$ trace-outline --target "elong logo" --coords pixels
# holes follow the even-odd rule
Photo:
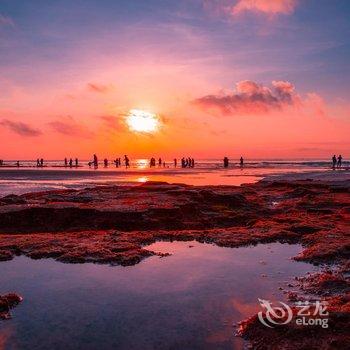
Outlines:
[[[308,301],[297,301],[294,308],[298,311],[293,312],[293,310],[290,306],[283,302],[279,301],[280,306],[273,306],[270,301],[262,299],[257,299],[264,310],[258,313],[259,320],[265,327],[273,328],[276,326],[288,324],[292,321],[299,326],[320,326],[323,328],[328,328],[328,318],[329,314],[327,310],[327,302],[323,301],[318,301],[311,303]]]

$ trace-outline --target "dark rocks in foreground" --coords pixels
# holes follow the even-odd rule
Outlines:
[[[158,240],[195,240],[230,247],[278,241],[283,242],[301,242],[305,248],[296,259],[317,263],[348,259],[350,255],[350,201],[349,188],[343,184],[340,188],[331,183],[321,183],[310,181],[260,183],[238,187],[232,186],[201,186],[171,185],[164,183],[148,183],[138,186],[105,186],[80,190],[53,191],[0,198],[0,260],[8,260],[14,256],[23,254],[33,258],[51,257],[64,262],[89,262],[128,265],[135,264],[154,253],[144,249],[143,246]]]
[[[23,299],[22,297],[15,293],[9,293],[4,295],[0,295],[0,319],[10,319],[11,315],[10,310],[19,304]]]
[[[255,316],[241,323],[241,335],[250,341],[255,349],[341,349],[350,344],[349,328],[350,324],[349,266],[350,246],[350,182],[342,182],[341,187],[337,183],[303,180],[295,181],[262,182],[239,187],[229,186],[199,186],[171,185],[163,183],[148,183],[138,186],[102,187],[80,190],[53,191],[0,198],[0,260],[8,260],[17,255],[25,255],[34,259],[51,258],[68,263],[82,263],[89,262],[105,264],[133,265],[150,256],[159,254],[146,249],[145,245],[161,240],[199,241],[230,247],[279,241],[301,243],[305,249],[294,259],[306,261],[316,264],[323,263],[329,266],[336,263],[339,268],[339,273],[330,272],[309,276],[297,281],[301,292],[327,299],[329,303],[330,325],[328,329],[317,327],[295,327],[290,324],[271,329],[264,327]],[[289,298],[300,301],[298,293],[294,293]]]

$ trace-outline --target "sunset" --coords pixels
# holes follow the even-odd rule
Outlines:
[[[350,165],[350,0],[0,0],[0,267],[0,350],[26,349],[347,349],[350,345],[349,327]]]
[[[126,122],[128,126],[130,131],[134,132],[155,133],[158,131],[160,122],[158,118],[155,114],[148,112],[135,109],[131,109],[126,117]]]

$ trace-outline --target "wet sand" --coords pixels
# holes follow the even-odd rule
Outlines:
[[[318,295],[325,294],[330,304],[331,318],[334,325],[331,332],[313,328],[313,335],[328,349],[350,340],[346,330],[349,325],[349,295],[348,282],[350,247],[350,178],[347,171],[311,174],[285,177],[271,177],[257,183],[239,186],[195,186],[150,182],[135,186],[104,186],[79,190],[67,190],[7,196],[0,199],[0,224],[1,229],[0,256],[1,260],[9,260],[18,255],[25,255],[34,259],[51,258],[68,263],[81,263],[88,262],[117,265],[133,265],[150,256],[163,255],[144,246],[161,240],[174,241],[194,241],[212,243],[219,246],[234,247],[270,242],[285,242],[302,243],[304,250],[294,259],[318,264],[326,264],[335,278],[330,278],[322,273],[312,279],[300,279],[299,292],[309,293],[312,285]],[[274,339],[282,337],[285,348],[312,348],[313,342],[302,329],[291,329],[286,326],[277,331],[264,328],[254,316],[241,326],[241,335],[250,340],[257,349],[264,349],[263,344],[273,344]]]

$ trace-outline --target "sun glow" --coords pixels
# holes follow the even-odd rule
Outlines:
[[[131,109],[126,117],[126,122],[129,128],[129,130],[134,132],[153,133],[158,130],[160,124],[159,117],[155,114],[141,110],[135,109]]]

